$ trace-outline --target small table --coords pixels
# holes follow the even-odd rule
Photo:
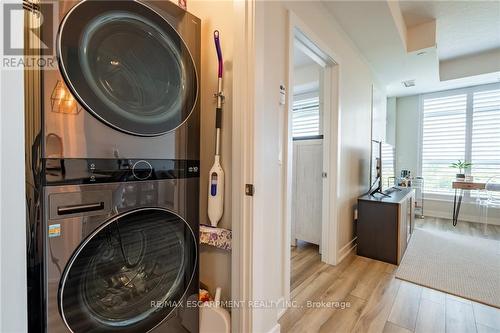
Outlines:
[[[464,190],[481,190],[485,189],[485,183],[477,182],[461,181],[457,180],[452,182],[452,188],[455,190],[453,208],[453,226],[456,226],[458,219]],[[458,194],[458,200],[456,199]]]

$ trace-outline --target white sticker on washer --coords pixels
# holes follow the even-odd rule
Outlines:
[[[48,237],[50,238],[55,237],[59,237],[61,234],[61,225],[59,224],[52,224],[54,225],[49,225],[48,232]]]

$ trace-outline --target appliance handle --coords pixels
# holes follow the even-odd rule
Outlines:
[[[104,208],[104,202],[98,202],[100,203],[83,204],[77,205],[73,205],[58,207],[57,210],[58,215],[66,215],[80,213],[94,211],[103,210]]]

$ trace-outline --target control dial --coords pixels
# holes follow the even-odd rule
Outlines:
[[[140,161],[135,162],[132,167],[132,172],[135,178],[139,180],[143,180],[147,179],[151,176],[152,172],[152,167],[150,163],[144,160],[138,160]]]

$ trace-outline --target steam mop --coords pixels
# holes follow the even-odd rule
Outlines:
[[[214,30],[214,41],[218,59],[218,90],[215,95],[217,99],[216,114],[216,141],[214,163],[209,173],[208,204],[208,215],[211,226],[216,227],[223,215],[224,185],[224,172],[220,163],[220,139],[222,120],[222,105],[224,97],[222,90],[223,61],[219,37],[219,30]]]

